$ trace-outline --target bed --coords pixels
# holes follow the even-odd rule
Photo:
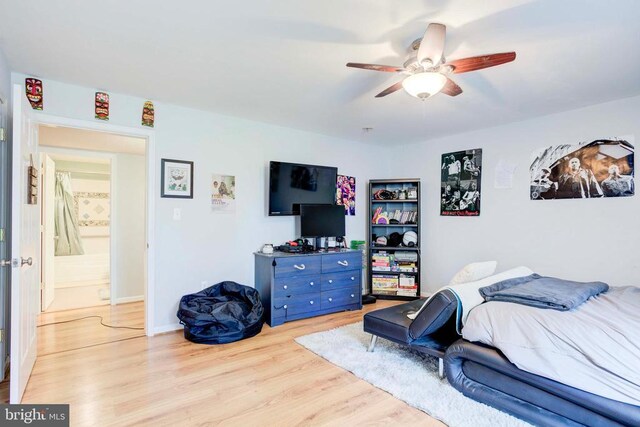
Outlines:
[[[416,327],[406,320],[406,304],[369,313],[365,318],[365,331],[414,347],[418,345],[429,346],[429,337],[439,324],[451,324],[451,319],[465,320],[462,340],[455,328],[448,327],[449,338],[440,336],[438,351],[424,351],[442,358],[445,374],[451,385],[466,396],[537,425],[640,426],[640,340],[640,288],[616,288],[598,297],[589,298],[577,308],[570,305],[562,315],[559,311],[525,306],[511,302],[487,302],[463,309],[458,303],[457,315],[452,308],[452,294],[458,289],[450,288],[442,292],[446,298],[437,297],[420,308],[419,304],[411,303],[411,310],[419,309],[421,340],[409,332]],[[563,328],[571,332],[565,334],[561,326],[577,321],[582,322],[581,327]],[[504,282],[486,278],[477,285]],[[620,320],[627,316],[632,323],[620,325]],[[606,309],[614,296],[619,303]],[[398,328],[394,337],[389,336],[389,328]],[[432,319],[440,319],[430,326],[424,323]],[[592,361],[597,369],[590,371],[589,365]],[[451,316],[447,322],[443,321],[443,316]],[[581,351],[593,353],[583,357]],[[574,347],[576,354],[568,352]]]
[[[462,333],[464,339],[451,345],[445,354],[445,370],[450,383],[467,396],[495,407],[538,425],[640,425],[640,288],[630,287],[609,288],[606,292],[596,291],[594,296],[583,295],[582,302],[561,310],[505,301],[490,301],[473,308],[467,318]],[[535,275],[537,279],[522,282],[525,287],[548,279]],[[548,284],[555,289],[561,281],[554,279]],[[582,285],[572,283],[567,288]]]

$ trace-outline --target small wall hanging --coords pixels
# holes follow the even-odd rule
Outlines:
[[[109,119],[109,94],[102,92],[96,92],[95,97],[95,117],[96,119],[108,121]]]
[[[356,178],[342,175],[337,175],[336,194],[336,204],[341,205],[345,207],[345,215],[355,215]]]
[[[27,204],[33,205],[37,204],[38,186],[38,171],[33,164],[33,157],[31,154],[30,159],[30,165],[27,169]]]
[[[166,198],[193,198],[193,174],[194,166],[193,162],[169,159],[161,159],[161,197]]]
[[[211,196],[212,210],[218,212],[226,212],[230,213],[235,212],[235,176],[214,174],[212,180],[212,194]]]
[[[142,117],[142,125],[145,126],[153,128],[154,126],[154,106],[153,102],[147,100],[144,104],[143,108]]]
[[[616,197],[624,197],[633,196],[635,192],[634,175],[634,145],[626,139],[603,139],[571,145],[567,144],[547,147],[534,154],[533,160],[530,168],[530,200]]]
[[[26,96],[31,105],[33,110],[43,110],[43,85],[41,80],[33,78],[26,78],[25,80]]]
[[[441,169],[441,216],[480,216],[480,209],[482,154],[482,148],[462,151],[447,153],[442,155]]]

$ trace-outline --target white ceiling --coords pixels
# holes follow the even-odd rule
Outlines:
[[[73,83],[349,139],[392,144],[411,142],[491,126],[640,94],[640,0],[430,0],[328,0],[162,1],[0,0],[0,46],[15,71]],[[401,65],[411,41],[422,36],[428,22],[443,22],[448,28],[445,56],[450,59],[515,50],[517,61],[499,67],[453,76],[465,93],[455,98],[440,94],[422,103],[401,91],[377,100],[373,95],[401,79],[398,75],[346,68],[346,61]],[[375,128],[366,135],[362,127]]]

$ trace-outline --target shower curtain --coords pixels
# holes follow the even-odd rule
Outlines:
[[[56,243],[55,244],[55,256],[78,255],[83,255],[84,252],[80,236],[77,215],[74,206],[73,193],[71,187],[71,180],[69,172],[56,172],[55,193],[55,212],[54,216]]]

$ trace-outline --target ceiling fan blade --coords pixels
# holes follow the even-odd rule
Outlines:
[[[484,55],[460,59],[447,62],[447,65],[453,67],[453,73],[464,73],[491,67],[514,61],[516,57],[516,52],[506,52],[508,53],[503,53]]]
[[[358,68],[369,70],[385,72],[400,72],[405,71],[405,68],[401,67],[392,66],[384,65],[371,64],[357,63],[350,63],[352,62],[346,64],[347,67]]]
[[[443,55],[446,33],[446,26],[438,23],[432,23],[428,25],[418,50],[417,59],[419,64],[423,64],[426,60],[430,61],[432,66],[439,64]]]
[[[383,97],[396,91],[402,88],[402,81],[399,82],[393,85],[376,95],[376,99],[377,98]]]
[[[463,92],[462,90],[454,81],[447,77],[447,81],[444,86],[441,90],[440,92],[450,96],[456,96],[462,93]]]

